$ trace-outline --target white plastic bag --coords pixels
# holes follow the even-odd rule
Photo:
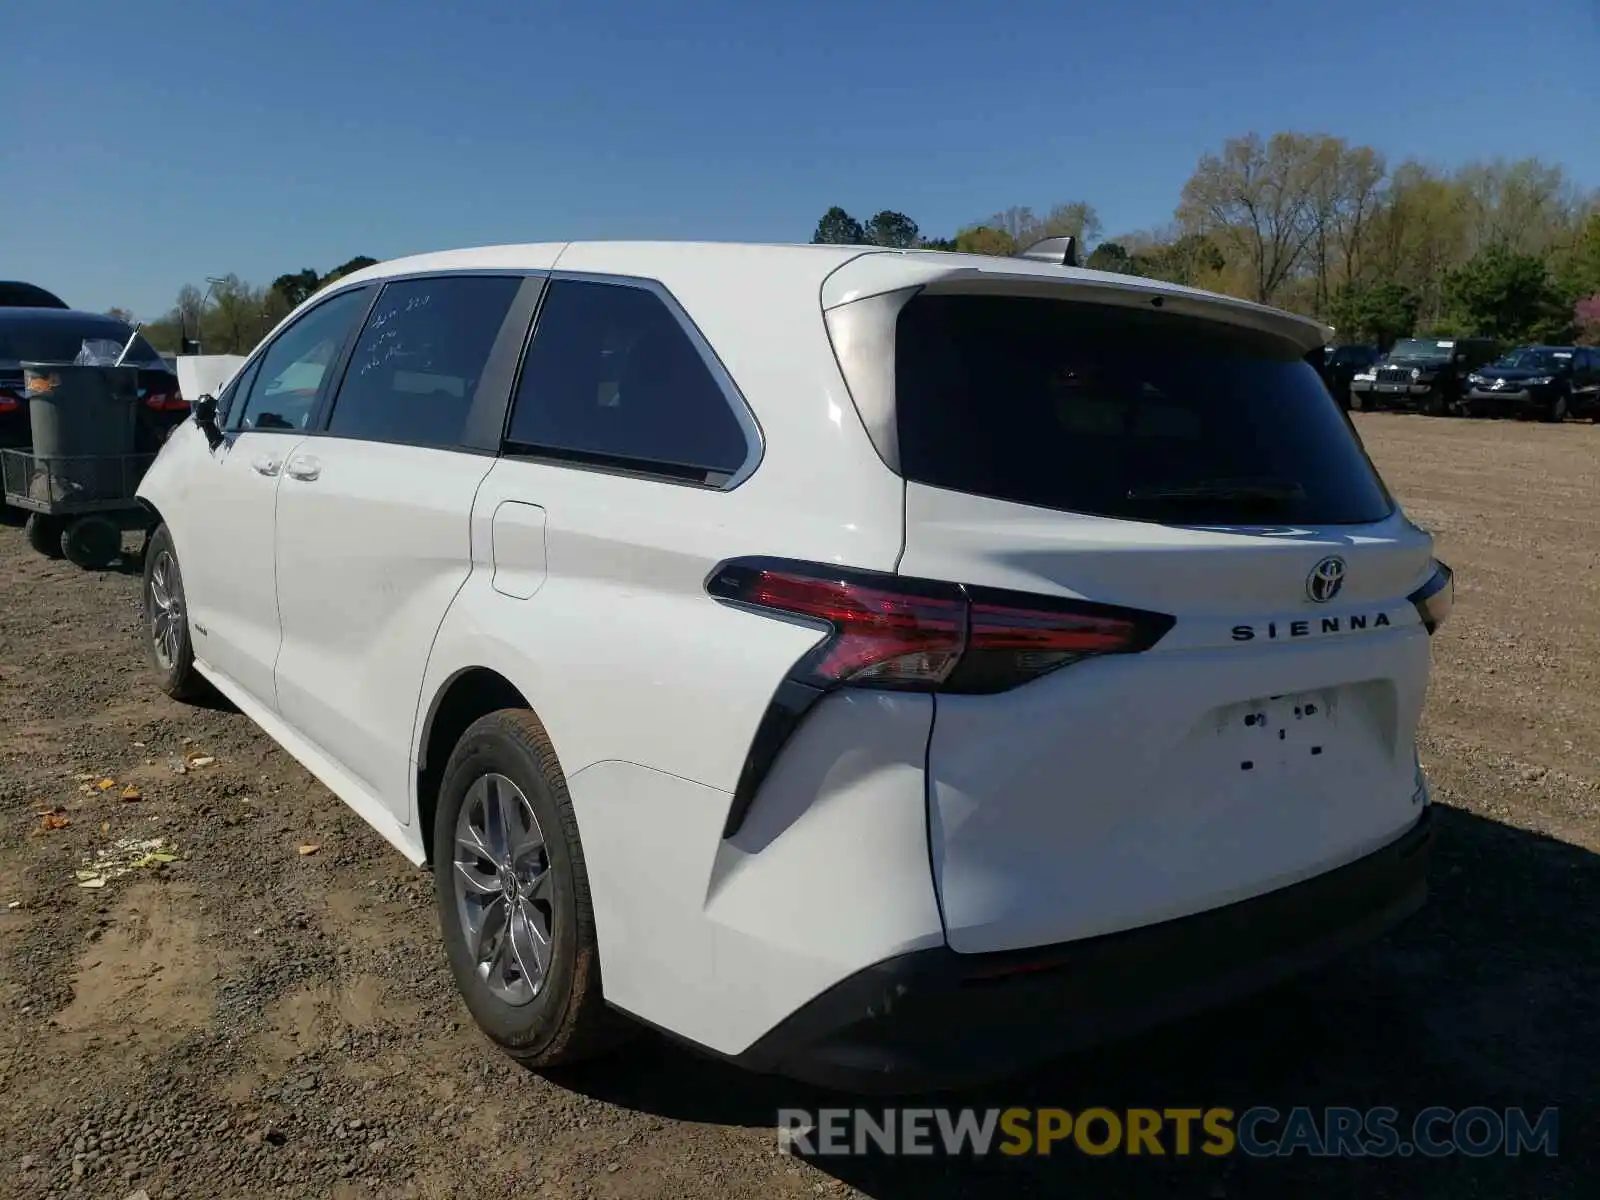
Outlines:
[[[74,360],[74,365],[105,366],[112,366],[116,365],[123,351],[123,344],[107,339],[87,339],[82,342],[80,350]]]

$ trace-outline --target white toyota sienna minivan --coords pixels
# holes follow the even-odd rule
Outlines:
[[[1270,984],[1382,933],[1424,903],[1430,798],[1413,744],[1429,673],[1429,638],[1452,604],[1452,575],[1391,497],[1311,364],[1326,330],[1295,315],[1217,295],[1045,261],[844,246],[576,243],[471,249],[387,262],[339,280],[293,312],[167,442],[139,491],[150,513],[144,579],[147,650],[164,691],[182,699],[214,687],[416,864],[430,864],[450,967],[476,1023],[517,1060],[542,1068],[594,1054],[647,1025],[749,1067],[866,1091],[977,1081]]]

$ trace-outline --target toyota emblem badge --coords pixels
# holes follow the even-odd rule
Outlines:
[[[1310,599],[1317,603],[1327,603],[1338,595],[1342,587],[1347,566],[1341,557],[1330,556],[1319,561],[1312,569],[1307,580],[1307,593]]]

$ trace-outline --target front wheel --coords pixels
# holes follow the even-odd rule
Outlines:
[[[183,580],[170,532],[164,522],[149,536],[144,563],[142,598],[144,640],[148,660],[156,673],[161,690],[175,699],[189,701],[201,699],[210,693],[209,685],[195,667]]]
[[[1364,411],[1368,408],[1365,394],[1351,390],[1348,394],[1348,400],[1347,407],[1349,411],[1358,412]]]
[[[1569,410],[1569,402],[1566,393],[1557,395],[1549,404],[1545,414],[1545,421],[1553,423],[1559,423],[1565,420]]]
[[[618,1044],[629,1028],[606,1007],[602,995],[598,947],[583,852],[564,777],[544,727],[530,711],[509,708],[483,717],[466,730],[445,767],[432,837],[436,901],[445,946],[456,985],[478,1027],[513,1059],[540,1070],[592,1057]]]

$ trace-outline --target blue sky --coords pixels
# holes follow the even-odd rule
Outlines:
[[[1447,165],[1474,157],[1535,155],[1565,164],[1584,185],[1600,187],[1600,0],[1346,0],[1323,6],[1268,0],[962,3],[822,0],[786,5],[604,0],[440,3],[412,0],[81,1],[12,6],[3,23],[10,65],[0,141],[0,278],[31,279],[85,309],[122,305],[149,319],[168,308],[180,284],[231,271],[261,283],[285,271],[457,245],[593,237],[717,238],[806,241],[825,207],[838,202],[862,218],[883,206],[908,212],[928,233],[945,233],[1006,206],[1087,198],[1112,232],[1165,222],[1199,155],[1250,129],[1324,131]]]

